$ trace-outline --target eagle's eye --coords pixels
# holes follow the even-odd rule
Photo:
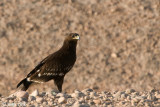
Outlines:
[[[72,38],[76,37],[74,36],[76,35],[72,35]]]

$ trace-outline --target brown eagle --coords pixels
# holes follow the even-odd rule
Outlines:
[[[69,33],[71,34],[67,34],[67,36],[64,41],[63,45],[59,50],[52,54],[51,54],[42,60],[27,76],[27,77],[22,80],[17,86],[17,89],[20,85],[24,84],[23,85],[21,89],[22,91],[26,91],[30,86],[33,83],[41,83],[46,82],[50,80],[54,80],[54,82],[60,92],[62,92],[62,86],[65,75],[65,74],[69,72],[73,66],[76,60],[76,50],[77,42],[80,38],[78,34],[76,33]]]

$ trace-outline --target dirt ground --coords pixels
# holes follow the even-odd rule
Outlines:
[[[124,90],[130,88],[140,91],[146,91],[154,88],[159,90],[160,86],[160,0],[67,0],[1,0],[0,3],[0,95],[9,95],[15,91],[17,83],[21,80],[44,58],[49,54],[59,49],[63,42],[65,33],[76,32],[80,34],[81,38],[78,44],[77,51],[77,60],[73,69],[66,75],[63,87],[63,91],[69,92],[73,92],[74,89],[82,90],[86,88],[91,88],[100,91],[104,90],[107,91]],[[29,89],[29,93],[37,87],[40,91],[51,90],[55,88],[53,81],[43,84],[34,86]]]

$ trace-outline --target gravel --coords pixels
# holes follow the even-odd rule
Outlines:
[[[28,92],[23,91],[19,91],[13,94],[8,97],[3,97],[3,95],[0,99],[1,106],[27,106],[34,107],[41,106],[45,106],[52,107],[50,106],[64,107],[68,106],[77,107],[88,107],[93,106],[98,107],[96,106],[107,107],[114,107],[118,106],[129,107],[129,106],[136,107],[136,106],[143,107],[156,106],[160,106],[160,91],[154,89],[148,92],[140,92],[136,91],[133,89],[127,89],[123,91],[119,91],[111,92],[104,91],[98,92],[94,90],[90,89],[86,89],[81,91],[80,90],[76,90],[72,93],[59,93],[55,92],[54,94],[50,94],[48,93],[53,93],[53,91],[49,92],[40,92],[37,90],[30,94],[28,94]],[[39,93],[34,96],[33,97],[33,93]]]

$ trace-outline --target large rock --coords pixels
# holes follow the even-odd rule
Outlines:
[[[29,94],[27,93],[29,92],[23,91],[19,91],[15,93],[15,96],[18,98],[23,98],[28,99]]]

